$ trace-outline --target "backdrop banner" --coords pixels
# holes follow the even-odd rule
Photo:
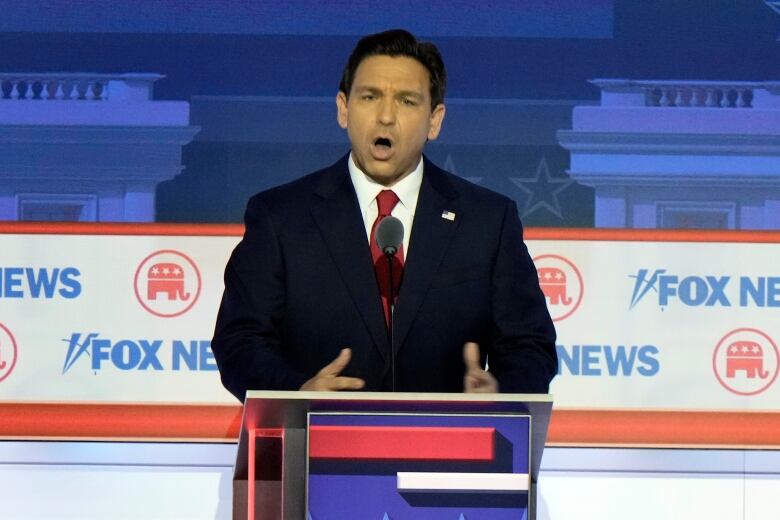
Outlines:
[[[525,234],[558,334],[559,373],[552,386],[556,409],[576,410],[753,411],[780,412],[779,354],[780,332],[780,233],[683,232],[531,229]],[[32,226],[10,227],[0,237],[0,400],[7,404],[43,402],[158,404],[237,404],[222,386],[209,344],[221,295],[223,269],[241,234],[241,226],[113,225],[57,227],[57,234]]]

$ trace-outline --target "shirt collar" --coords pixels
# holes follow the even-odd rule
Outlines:
[[[391,189],[398,197],[400,202],[410,213],[414,214],[423,177],[423,157],[413,171],[390,188],[385,187],[372,179],[361,170],[356,164],[351,153],[348,162],[349,174],[357,196],[361,212],[365,216],[367,208],[382,190]]]

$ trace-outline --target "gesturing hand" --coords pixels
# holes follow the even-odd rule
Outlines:
[[[464,393],[495,393],[499,392],[497,380],[489,372],[484,370],[480,363],[479,344],[472,342],[468,342],[464,344],[463,354],[465,366],[464,383]]]
[[[305,391],[323,391],[354,390],[363,388],[365,384],[364,380],[358,378],[338,376],[339,374],[347,365],[351,358],[351,349],[345,347],[334,360],[323,368],[312,378],[307,381],[301,386],[300,390]]]

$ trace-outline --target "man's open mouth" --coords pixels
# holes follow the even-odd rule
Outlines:
[[[377,138],[374,142],[374,146],[378,148],[385,148],[389,149],[392,148],[392,143],[389,139],[380,137],[381,138]]]
[[[381,161],[389,160],[393,154],[393,143],[389,138],[379,137],[374,140],[371,149],[371,153],[374,159]]]

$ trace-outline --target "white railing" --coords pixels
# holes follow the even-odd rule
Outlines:
[[[12,100],[22,101],[31,100],[55,101],[60,100],[95,101],[106,101],[151,100],[154,82],[165,76],[158,74],[137,73],[117,74],[73,73],[0,73],[0,102]]]
[[[605,79],[596,79],[590,81],[602,89],[602,105],[621,106],[730,108],[742,109],[757,108],[780,108],[780,82],[698,81]]]

